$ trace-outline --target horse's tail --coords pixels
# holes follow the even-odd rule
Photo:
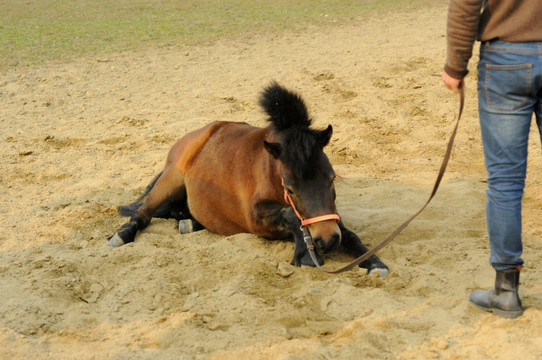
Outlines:
[[[188,212],[186,203],[172,198],[167,200],[157,209],[153,215],[153,217],[168,219],[173,218],[179,220],[185,218]],[[135,215],[137,211],[143,204],[142,200],[148,195],[162,174],[161,171],[151,182],[146,188],[143,194],[133,203],[128,205],[118,206],[118,213],[123,216],[131,216]]]
[[[146,188],[143,194],[131,204],[130,205],[126,205],[118,206],[118,213],[123,216],[131,216],[135,214],[138,209],[143,205],[142,200],[147,196],[154,186],[162,174],[162,172],[160,172],[151,182]]]

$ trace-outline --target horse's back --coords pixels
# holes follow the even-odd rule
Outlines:
[[[173,165],[183,174],[189,170],[193,164],[202,154],[207,155],[211,155],[211,158],[216,158],[215,152],[227,152],[230,147],[235,143],[246,139],[246,135],[262,129],[254,127],[243,122],[236,122],[216,121],[186,134],[175,143],[170,150],[167,161],[167,165]]]
[[[209,124],[186,134],[175,143],[170,150],[167,158],[166,169],[170,167],[174,167],[183,174],[192,162],[201,149],[216,130],[220,128],[221,124],[220,122],[213,122]]]

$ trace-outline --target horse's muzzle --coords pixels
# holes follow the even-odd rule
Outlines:
[[[317,250],[324,252],[322,253],[327,253],[336,250],[340,246],[341,242],[341,235],[338,233],[333,233],[329,238],[325,240],[321,237],[314,238],[313,241]]]

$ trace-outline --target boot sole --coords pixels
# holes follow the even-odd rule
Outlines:
[[[523,310],[513,311],[507,311],[493,308],[489,308],[484,306],[479,305],[471,301],[470,301],[472,304],[481,309],[486,311],[491,312],[496,315],[503,318],[512,319],[516,318],[522,315],[523,314]]]
[[[523,313],[523,311],[507,311],[496,309],[492,309],[491,311],[496,315],[503,318],[512,319],[516,318],[522,315]]]

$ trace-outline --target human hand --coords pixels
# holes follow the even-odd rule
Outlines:
[[[460,89],[464,86],[464,79],[457,79],[451,76],[444,71],[443,71],[441,75],[441,77],[447,88],[451,90],[456,93],[458,93]]]

